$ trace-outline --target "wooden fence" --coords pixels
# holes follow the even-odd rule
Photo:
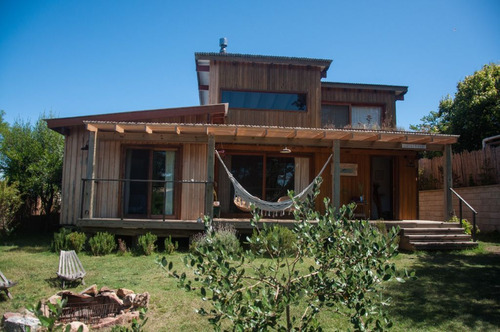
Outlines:
[[[453,187],[463,187],[498,184],[500,183],[500,147],[496,147],[471,152],[465,151],[457,154],[453,154],[452,161]],[[432,159],[428,159],[424,158],[419,160],[419,190],[441,189],[443,186],[443,157],[437,157]]]

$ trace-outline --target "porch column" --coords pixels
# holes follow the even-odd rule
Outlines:
[[[444,204],[444,214],[443,216],[446,221],[453,215],[452,194],[449,188],[452,188],[452,152],[451,145],[447,144],[444,148],[443,165],[443,172],[444,180],[443,178]]]
[[[82,218],[93,218],[94,201],[95,182],[88,179],[95,179],[95,165],[97,133],[97,128],[87,125],[87,129],[89,132],[88,150],[87,163],[86,178],[84,191],[83,210]]]
[[[205,214],[211,218],[213,218],[213,203],[214,199],[213,195],[214,187],[214,181],[215,143],[215,139],[213,135],[208,135],[207,154],[207,182],[205,186]]]
[[[332,191],[333,196],[332,199],[333,206],[337,211],[340,207],[340,140],[333,140],[333,146],[332,150],[333,154],[332,175],[332,182],[333,186]]]

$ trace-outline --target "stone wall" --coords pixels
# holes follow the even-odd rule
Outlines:
[[[489,186],[483,186],[456,188],[455,191],[467,201],[478,213],[476,219],[477,224],[481,231],[500,231],[500,185],[491,185]],[[419,192],[419,220],[444,220],[443,194],[442,190],[428,190]],[[463,217],[472,223],[472,212],[463,204]],[[459,204],[457,196],[453,195],[453,208],[457,217],[459,213]]]

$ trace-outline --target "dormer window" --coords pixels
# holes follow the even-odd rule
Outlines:
[[[240,91],[230,90],[222,90],[222,98],[221,103],[229,103],[229,107],[233,109],[243,109],[266,110],[291,111],[307,111],[307,95],[304,93],[292,93],[270,92]]]
[[[360,129],[380,129],[382,122],[382,106],[367,106],[345,105],[333,105],[323,104],[321,112],[322,127],[339,128],[344,128],[348,127]]]

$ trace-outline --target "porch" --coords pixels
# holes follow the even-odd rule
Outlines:
[[[409,251],[420,250],[452,250],[474,248],[479,244],[471,241],[471,236],[464,233],[460,224],[440,221],[416,220],[392,220],[388,221],[372,220],[371,224],[383,223],[387,229],[394,227],[400,227],[400,249]],[[205,230],[203,220],[170,220],[166,221],[155,219],[131,219],[109,218],[95,218],[89,219],[82,218],[77,220],[77,226],[88,232],[108,231],[118,235],[136,237],[150,231],[160,237],[172,236],[174,238],[188,238]],[[213,218],[214,222],[233,226],[239,235],[250,235],[254,229],[250,222],[250,217],[246,218]],[[281,219],[263,218],[259,224],[261,228],[263,224],[277,224],[289,228],[293,227],[295,220],[291,219]]]

